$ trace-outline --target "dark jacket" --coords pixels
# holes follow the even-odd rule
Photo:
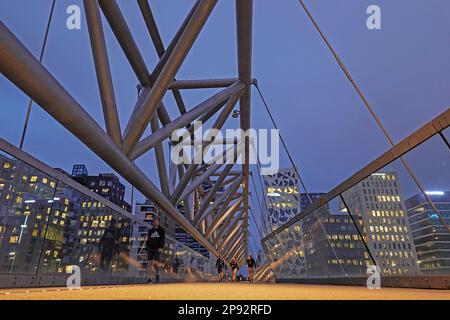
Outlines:
[[[218,260],[217,258],[216,265],[216,269],[221,270],[224,268],[224,262],[223,260],[219,258]]]
[[[119,237],[118,230],[115,226],[109,226],[104,232],[101,238],[100,243],[102,250],[111,251],[117,248],[117,241]]]
[[[257,267],[256,264],[256,260],[255,262],[254,258],[250,258],[246,260],[247,266],[251,268],[255,268]]]
[[[154,227],[149,230],[146,246],[147,249],[160,249],[164,247],[165,239],[165,229],[160,226],[157,227],[159,228],[154,228]]]
[[[233,270],[237,269],[238,271],[239,267],[237,264],[238,263],[232,262],[230,264],[231,269]]]

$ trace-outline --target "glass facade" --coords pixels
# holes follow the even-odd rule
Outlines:
[[[82,187],[76,189],[57,179],[5,153],[0,150],[0,275],[59,275],[71,273],[74,266],[79,266],[82,276],[129,276],[146,278],[147,256],[143,250],[148,226],[105,199]],[[197,280],[210,278],[214,267],[209,259],[167,236],[161,260],[161,280],[194,278]]]

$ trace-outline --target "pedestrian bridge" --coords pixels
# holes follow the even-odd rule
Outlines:
[[[81,80],[66,86],[56,77],[65,71],[52,72],[43,59],[55,6],[53,1],[40,56],[36,57],[11,27],[0,21],[0,71],[11,95],[25,95],[29,105],[19,144],[0,136],[0,299],[354,299],[450,299],[450,210],[449,141],[450,110],[445,105],[433,117],[422,119],[420,127],[411,129],[402,140],[394,140],[303,2],[301,6],[360,99],[365,112],[388,146],[361,167],[355,168],[347,179],[333,183],[333,189],[315,196],[311,193],[288,148],[281,129],[280,140],[291,170],[285,175],[279,173],[263,176],[258,155],[255,164],[250,163],[251,139],[244,135],[230,140],[206,136],[196,140],[196,122],[208,124],[208,129],[221,130],[228,126],[245,131],[251,129],[252,91],[254,87],[273,127],[279,128],[257,81],[252,76],[252,52],[253,0],[235,1],[237,50],[236,75],[230,78],[181,80],[176,78],[190,51],[217,5],[217,0],[196,0],[170,42],[165,47],[148,0],[139,0],[136,8],[147,30],[132,30],[116,0],[84,0],[84,10],[92,55],[91,68],[98,83],[98,101],[86,96],[76,99]],[[123,178],[132,189],[131,194],[139,193],[172,230],[167,236],[158,264],[162,284],[147,284],[149,263],[144,249],[151,218],[137,215],[133,195],[130,209],[126,203],[116,203],[108,194],[110,185],[82,183],[72,174],[48,164],[54,152],[68,153],[72,150],[67,145],[55,146],[43,161],[32,154],[43,145],[25,147],[32,108],[34,103],[81,143],[95,159]],[[138,93],[129,100],[129,113],[119,110],[115,95],[125,87],[114,85],[103,24],[110,26],[112,38],[136,81]],[[217,283],[215,260],[221,256],[228,267],[233,258],[246,274],[245,262],[249,253],[253,253],[257,261],[256,283]],[[158,58],[152,71],[134,36],[138,33],[154,46]],[[172,150],[180,146],[195,147],[188,163],[171,161]],[[232,162],[207,162],[206,151],[217,145],[224,147],[217,157],[231,156]],[[104,233],[113,228],[114,245],[105,250]],[[176,130],[184,130],[186,140],[171,140]],[[14,130],[23,125],[12,123],[4,127]],[[192,91],[202,93],[188,100]],[[97,107],[96,112],[90,109],[82,103]],[[83,162],[76,153],[73,162]],[[186,101],[196,105],[189,108]]]

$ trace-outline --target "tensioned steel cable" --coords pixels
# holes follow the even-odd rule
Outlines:
[[[259,208],[262,216],[261,219],[263,223],[263,227],[262,229],[266,228],[266,232],[269,232],[269,229],[266,222],[266,218],[268,218],[263,215],[263,211],[258,193],[257,192],[256,184],[253,177],[253,174],[250,174],[250,175],[255,192]],[[261,184],[261,188],[263,192],[264,190],[264,189]],[[267,211],[267,203],[265,206]],[[251,195],[253,203],[253,197]]]
[[[263,233],[259,223],[257,223],[257,221],[254,215],[253,210],[251,210],[252,212],[253,218],[257,228],[258,228],[258,232],[260,235],[262,240],[263,236],[262,235]],[[254,201],[253,197],[250,193],[251,202],[252,200],[253,207],[256,207]]]
[[[365,96],[362,92],[337,53],[320,28],[318,24],[306,6],[303,0],[298,0],[301,6],[307,15],[317,31],[331,52],[340,67],[356,91],[363,102],[365,106],[376,122],[391,145],[391,146],[395,146],[394,142],[387,130],[380,119],[377,115]],[[402,156],[400,159],[405,168],[425,198],[429,203],[437,214],[442,224],[446,227],[448,232],[450,233],[450,228],[442,216],[440,212],[431,199],[419,181],[414,174],[406,161]]]
[[[42,63],[43,58],[45,50],[47,43],[50,27],[54,12],[56,1],[57,0],[53,0],[51,7],[50,13],[48,19],[43,41],[41,49],[39,58],[39,62]],[[33,101],[30,97],[28,107],[25,120],[23,129],[19,146],[20,149],[24,148],[23,147],[24,142],[29,122],[32,108]]]
[[[291,155],[284,140],[280,130],[279,129],[264,97],[261,91],[257,82],[254,83],[254,85],[257,90],[262,101],[274,127],[278,130],[279,134],[280,140],[295,171],[302,186],[305,191],[306,194],[310,203],[312,204],[312,200],[304,182],[300,175],[296,165],[295,164]]]

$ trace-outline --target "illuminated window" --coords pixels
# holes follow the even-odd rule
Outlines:
[[[32,176],[30,179],[31,182],[36,182],[37,180],[37,176]]]
[[[4,169],[9,169],[11,166],[11,164],[7,162],[5,162],[3,166]]]
[[[10,245],[11,244],[15,244],[18,243],[19,237],[17,236],[11,236],[9,240]]]

